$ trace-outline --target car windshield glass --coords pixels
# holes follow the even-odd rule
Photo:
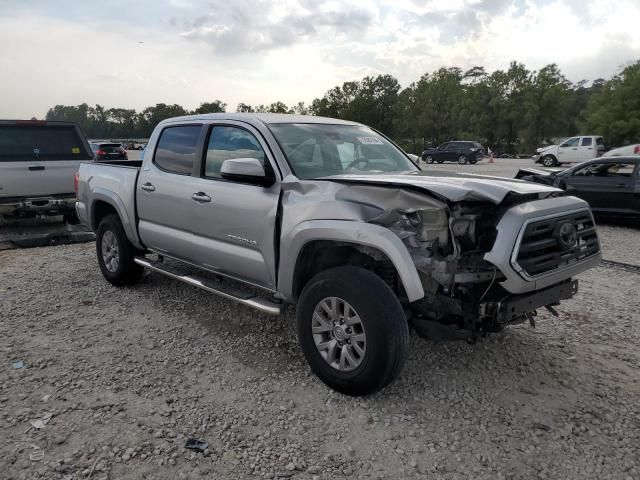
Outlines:
[[[300,179],[311,179],[346,173],[381,173],[418,171],[417,167],[396,147],[386,139],[367,127],[354,125],[306,124],[272,124],[270,128],[284,152],[293,171]]]

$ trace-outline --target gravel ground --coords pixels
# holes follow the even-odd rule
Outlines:
[[[398,381],[374,396],[356,400],[331,391],[312,376],[297,346],[292,311],[276,320],[153,273],[133,288],[117,289],[104,282],[99,272],[92,243],[0,252],[0,346],[3,360],[0,370],[0,477],[9,479],[224,478],[280,478],[311,479],[357,478],[494,479],[640,479],[640,276],[635,273],[600,267],[583,275],[578,298],[562,304],[558,320],[542,312],[535,329],[521,324],[473,345],[462,343],[437,344],[413,337],[411,358]],[[606,227],[602,240],[607,249],[638,251],[636,230]],[[191,436],[209,443],[203,454],[185,449],[185,440]]]

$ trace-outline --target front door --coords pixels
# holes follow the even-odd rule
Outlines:
[[[193,225],[193,232],[197,239],[195,247],[199,255],[198,264],[204,268],[270,289],[276,289],[275,242],[275,232],[280,190],[279,181],[268,187],[222,179],[221,172],[222,162],[228,159],[245,158],[258,158],[268,171],[273,171],[274,162],[269,157],[269,149],[258,131],[243,123],[228,121],[210,126],[201,168],[192,193],[202,196],[204,200],[193,205],[193,214],[196,220]]]
[[[558,150],[558,161],[561,163],[572,163],[578,161],[578,150],[580,139],[580,137],[573,137],[560,144]]]

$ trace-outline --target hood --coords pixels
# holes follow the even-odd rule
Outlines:
[[[496,204],[501,203],[507,195],[512,193],[524,195],[538,194],[541,199],[562,190],[551,187],[519,180],[497,177],[449,172],[414,172],[405,174],[368,174],[364,175],[346,174],[324,177],[323,180],[354,183],[361,183],[377,185],[409,186],[432,193],[453,202],[464,201],[489,201]]]
[[[538,148],[536,151],[537,153],[541,153],[546,151],[551,150],[557,147],[559,145],[548,145],[550,146],[542,147]]]

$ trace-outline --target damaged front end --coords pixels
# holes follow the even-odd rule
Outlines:
[[[500,205],[477,202],[464,202],[432,208],[397,210],[388,212],[370,221],[387,227],[402,239],[410,253],[420,277],[425,294],[424,298],[409,304],[412,325],[421,336],[435,340],[448,340],[463,339],[474,341],[479,336],[500,331],[507,325],[529,321],[531,325],[535,325],[536,310],[543,307],[555,314],[553,307],[561,300],[571,298],[577,291],[577,281],[567,279],[550,287],[516,295],[500,285],[505,279],[504,273],[495,265],[485,259],[486,253],[492,250],[498,233],[496,227],[504,212],[515,204],[538,199],[520,196],[507,199]]]

